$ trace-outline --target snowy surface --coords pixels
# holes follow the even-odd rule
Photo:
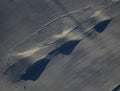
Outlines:
[[[120,89],[120,0],[1,0],[0,3],[0,91],[119,91]]]

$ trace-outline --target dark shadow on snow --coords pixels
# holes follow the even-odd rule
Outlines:
[[[96,31],[100,33],[103,32],[108,25],[111,21],[111,19],[107,19],[109,20],[105,20],[95,25],[95,27],[94,27]]]
[[[34,81],[37,80],[42,73],[49,62],[50,60],[45,58],[43,59],[42,59],[33,64],[27,69],[25,74],[21,75],[20,79],[18,80],[25,80],[23,81],[32,80]]]
[[[4,73],[4,75],[7,75],[8,80],[10,80],[12,82],[16,82],[16,80],[18,80],[21,74],[21,73],[25,68],[30,66],[31,64],[30,60],[28,58],[24,58],[19,60],[18,61],[9,67]]]
[[[112,91],[120,91],[120,84],[116,86]]]
[[[27,69],[25,74],[21,75],[20,79],[17,81],[21,80],[25,80],[24,81],[30,80],[34,81],[37,80],[45,69],[47,65],[50,61],[52,59],[57,55],[61,53],[62,54],[66,55],[70,55],[76,46],[80,41],[81,40],[76,40],[78,41],[70,41],[64,44],[58,48],[49,53],[48,54],[45,58],[42,59],[37,61],[37,62],[33,64]]]
[[[81,40],[73,40],[75,41],[70,41],[66,43],[65,43],[56,49],[48,53],[46,57],[37,61],[37,62],[31,65],[26,69],[25,73],[20,76],[19,75],[19,79],[15,82],[22,80],[26,81],[29,80],[35,81],[40,77],[42,73],[45,69],[47,65],[53,58],[59,54],[70,55],[76,46]],[[106,20],[99,23],[94,27],[96,31],[100,33],[104,31],[107,26],[110,22],[112,20],[108,19],[110,20]],[[88,33],[90,32],[88,32],[86,37],[89,37],[90,36],[92,32]],[[116,88],[114,89],[118,89],[120,86]],[[16,67],[16,69],[20,69],[18,68]],[[116,91],[118,90],[114,90],[112,91]]]
[[[81,40],[77,40],[73,41],[70,41],[66,43],[65,43],[56,49],[47,54],[47,56],[46,57],[42,59],[37,61],[37,62],[33,64],[25,71],[26,73],[21,75],[20,79],[17,81],[22,80],[26,81],[29,80],[36,81],[41,75],[42,73],[45,69],[47,65],[53,58],[59,54],[70,55],[76,46]],[[110,22],[112,20],[108,19],[110,20],[106,20],[99,23],[94,27],[96,31],[100,33],[104,31],[107,26]],[[88,33],[89,36],[91,33]],[[114,90],[112,91],[117,91],[115,90]]]

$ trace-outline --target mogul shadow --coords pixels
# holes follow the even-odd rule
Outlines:
[[[108,20],[101,21],[100,23],[96,24],[94,28],[95,28],[95,29],[98,33],[102,33],[109,24],[111,21],[111,19],[106,19]]]
[[[30,66],[25,72],[25,74],[22,74],[19,80],[16,81],[18,81],[22,80],[26,81],[29,80],[36,81],[41,75],[50,61],[56,56],[59,54],[70,55],[76,46],[81,40],[78,40],[74,41],[70,41],[62,45],[58,48],[54,50],[49,53],[48,54],[45,58],[39,60],[35,63]]]
[[[116,86],[112,91],[120,91],[120,84]]]
[[[22,80],[26,81],[29,80],[36,81],[41,75],[50,61],[56,56],[59,54],[68,55],[70,55],[73,51],[74,49],[81,40],[73,40],[75,41],[70,41],[66,43],[65,43],[58,48],[54,50],[47,54],[48,55],[44,58],[39,60],[35,63],[30,66],[25,72],[25,74],[22,74],[19,80],[17,81]],[[104,21],[103,21],[95,25],[95,28],[94,26],[95,31],[99,32],[97,33],[102,33],[111,21],[111,19],[109,19]],[[90,37],[88,36],[87,36],[85,37]],[[117,91],[115,90],[114,90],[112,91]]]

